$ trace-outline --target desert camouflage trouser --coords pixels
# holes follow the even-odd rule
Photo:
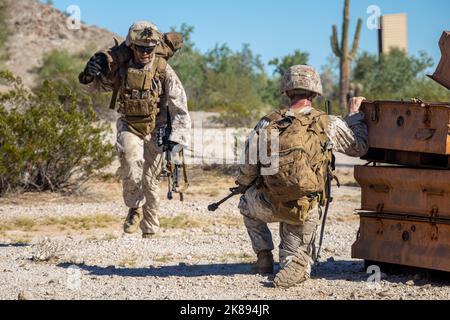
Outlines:
[[[159,186],[163,162],[163,152],[162,148],[157,146],[157,142],[156,137],[149,137],[144,140],[129,131],[126,123],[120,118],[117,123],[117,141],[116,146],[119,156],[121,165],[119,169],[118,173],[123,182],[123,197],[126,206],[130,208],[138,208],[143,207],[144,216],[140,224],[141,231],[146,234],[154,234],[158,232],[160,227],[158,215],[160,201],[159,194],[160,189]]]
[[[259,190],[255,187],[251,187],[241,199],[239,206],[241,213],[244,217],[244,222],[251,240],[253,248],[256,254],[264,250],[273,250],[274,246],[271,233],[268,227],[268,223],[280,222],[280,239],[279,254],[280,264],[282,268],[291,261],[295,254],[302,250],[308,254],[311,258],[310,263],[312,266],[316,250],[315,242],[317,230],[320,223],[320,212],[318,207],[311,211],[305,224],[297,224],[281,222],[274,217],[271,205],[263,191]]]

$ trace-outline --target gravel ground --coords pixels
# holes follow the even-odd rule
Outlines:
[[[321,260],[314,268],[311,280],[294,288],[286,290],[274,288],[270,277],[251,275],[250,270],[254,257],[249,240],[236,207],[237,198],[226,204],[216,213],[212,214],[205,209],[211,201],[222,196],[190,198],[184,203],[163,200],[161,215],[167,217],[189,214],[189,219],[206,222],[195,228],[184,227],[164,230],[152,239],[143,241],[138,234],[131,236],[122,234],[119,226],[110,230],[92,230],[89,237],[82,232],[67,234],[62,233],[34,234],[30,243],[21,244],[7,238],[0,241],[0,299],[27,299],[253,299],[450,299],[448,280],[424,278],[419,275],[382,275],[382,280],[375,287],[366,283],[369,276],[364,269],[364,263],[359,260],[352,260],[350,251],[358,229],[358,218],[353,211],[358,208],[360,189],[353,187],[343,187],[335,192],[335,200],[331,208]],[[36,220],[50,218],[80,217],[101,214],[113,215],[118,220],[124,216],[125,209],[119,196],[102,200],[90,199],[67,201],[67,198],[46,199],[42,201],[15,201],[11,200],[0,202],[0,216],[4,222],[19,216]],[[277,224],[272,224],[275,244],[279,241]]]

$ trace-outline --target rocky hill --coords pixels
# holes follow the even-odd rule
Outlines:
[[[8,53],[8,61],[3,65],[17,75],[21,76],[27,86],[32,87],[34,82],[33,70],[41,65],[44,57],[49,52],[54,49],[66,50],[70,52],[79,52],[89,48],[92,52],[113,45],[113,37],[120,39],[119,36],[107,30],[94,26],[90,26],[82,24],[80,30],[70,30],[67,26],[67,21],[68,17],[62,12],[56,9],[50,5],[41,3],[36,0],[1,0],[6,4],[5,21],[6,25],[10,32],[6,45],[6,49]]]

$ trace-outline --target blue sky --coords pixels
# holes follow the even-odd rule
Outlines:
[[[136,20],[150,20],[157,24],[160,30],[167,31],[173,26],[179,26],[184,22],[194,26],[195,30],[193,39],[200,51],[206,51],[218,43],[226,43],[233,49],[240,49],[243,43],[249,43],[253,51],[260,56],[266,64],[270,59],[291,53],[296,49],[310,52],[310,63],[318,68],[325,64],[327,57],[331,55],[330,38],[332,25],[337,23],[340,35],[342,19],[343,0],[280,0],[276,1],[262,0],[230,0],[226,1],[202,0],[183,1],[179,0],[164,1],[146,0],[110,1],[102,0],[54,0],[55,7],[64,11],[69,5],[78,5],[81,10],[81,19],[87,23],[106,28],[121,35],[125,35],[130,24]],[[369,30],[366,26],[366,22],[370,15],[366,9],[371,5],[379,6],[382,14],[403,13],[408,14],[408,31],[409,52],[414,54],[423,49],[437,62],[440,56],[438,41],[444,29],[450,30],[450,0],[352,0],[351,5],[351,31],[350,36],[352,40],[358,17],[362,17],[364,21],[360,45],[361,50],[377,53],[378,44],[377,30]]]

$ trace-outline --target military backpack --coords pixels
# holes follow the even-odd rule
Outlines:
[[[262,175],[263,185],[274,208],[275,215],[282,221],[298,223],[305,223],[308,217],[308,213],[318,204],[325,205],[327,198],[326,186],[332,170],[333,155],[331,143],[327,134],[328,118],[327,114],[311,108],[311,111],[304,114],[300,113],[295,114],[287,110],[278,111],[266,117],[270,123],[265,129],[267,153],[272,159],[277,158],[278,164],[272,174]],[[272,134],[274,130],[278,139],[278,150],[272,150]]]

